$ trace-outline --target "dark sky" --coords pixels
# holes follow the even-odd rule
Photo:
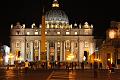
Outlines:
[[[74,22],[78,23],[82,23],[82,24],[86,21],[91,24],[93,24],[94,28],[94,35],[98,37],[105,37],[105,30],[110,26],[110,22],[111,20],[115,20],[119,21],[120,20],[120,16],[119,9],[120,11],[119,4],[118,2],[117,2],[106,0],[106,2],[101,0],[94,0],[96,1],[88,0],[58,0],[61,6],[60,6],[62,10],[64,10],[68,16],[70,21],[70,23],[74,23]],[[51,5],[53,0],[14,0],[16,1],[9,0],[5,0],[1,2],[0,3],[0,42],[2,42],[2,44],[6,44],[9,45],[10,24],[14,24],[18,21],[22,23],[24,23],[28,26],[32,26],[31,25],[34,21],[37,25],[41,23],[41,17],[43,4],[45,8],[45,11],[49,11],[47,10],[51,9]]]

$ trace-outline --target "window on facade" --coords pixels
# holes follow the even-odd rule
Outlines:
[[[85,29],[84,32],[85,34],[89,34],[89,30],[87,29]]]
[[[38,32],[35,32],[35,35],[38,35]]]
[[[60,50],[60,47],[57,47],[57,50]]]
[[[76,42],[75,47],[77,47],[77,43]]]
[[[109,38],[111,39],[115,38],[116,32],[113,30],[112,29],[109,33]]]
[[[60,42],[57,43],[60,44]]]
[[[45,42],[45,46],[47,50],[47,42]]]
[[[69,35],[71,33],[67,32],[66,31],[66,35]]]
[[[31,34],[29,33],[31,32],[27,32],[27,35]]]
[[[55,28],[58,28],[57,24],[56,26],[55,24]]]
[[[50,44],[50,47],[54,47],[54,43],[52,41]]]
[[[47,34],[47,32],[44,33]]]
[[[69,48],[70,46],[70,41],[68,39],[66,42],[66,48]]]
[[[38,40],[35,40],[34,45],[34,47],[38,47]]]
[[[89,47],[89,43],[85,41],[85,48],[88,48]]]
[[[77,32],[75,32],[75,35],[77,35]]]
[[[51,28],[53,28],[53,25],[51,25]]]
[[[20,31],[16,31],[16,35],[19,35],[20,33]]]
[[[60,45],[57,45],[57,47],[60,47]]]
[[[49,24],[45,25],[48,27],[46,28],[49,28]]]
[[[29,48],[29,43],[27,43],[27,48]]]
[[[57,32],[57,34],[60,34],[60,32]]]
[[[16,42],[16,47],[20,47],[20,43],[18,42]]]

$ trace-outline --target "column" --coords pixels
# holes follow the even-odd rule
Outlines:
[[[57,61],[57,40],[55,43],[55,55],[54,53],[55,57],[55,61]]]
[[[75,42],[71,41],[71,54],[73,54],[74,50],[74,43]]]
[[[30,46],[30,47],[31,59],[29,60],[33,61],[33,41],[31,41]]]
[[[62,40],[60,43],[60,62],[62,62]]]
[[[49,52],[50,54],[49,47],[49,42],[47,42],[47,61],[49,61]]]
[[[10,44],[11,51],[13,55],[16,55],[15,51],[16,51],[15,47],[14,46],[13,41],[11,41],[11,46]],[[3,61],[4,63],[2,64],[6,64],[6,58],[4,56]],[[12,60],[13,64],[14,64],[15,59],[16,61],[16,56],[14,56],[13,60],[12,58],[13,62]],[[22,50],[22,52],[23,52],[23,51]]]
[[[39,61],[40,59],[40,49],[41,45],[40,47],[40,41],[37,43],[39,43],[38,47],[39,46],[38,58]]]
[[[81,39],[80,44],[80,62],[84,61],[83,60],[84,54],[84,43]]]
[[[94,46],[92,42],[90,44],[90,54],[93,54],[94,52]]]
[[[12,40],[10,45],[11,49],[11,52],[14,53],[15,49],[13,42]]]
[[[21,57],[23,61],[25,61],[25,42],[23,41],[22,40],[21,45],[24,45],[24,46],[21,47]]]
[[[80,40],[78,40],[78,60],[80,63],[80,58],[81,54],[80,56],[80,50],[81,52],[80,48],[81,44],[80,46]]]
[[[63,57],[64,55],[63,59],[65,62],[65,40],[64,43],[63,41],[64,45],[63,48],[64,46],[64,50]]]

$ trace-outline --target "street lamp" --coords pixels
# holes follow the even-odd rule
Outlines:
[[[117,31],[118,33],[118,28],[111,28],[110,30],[109,28],[109,32],[108,36],[109,34],[109,39],[113,40],[112,41],[112,45],[115,49],[114,56],[114,61],[116,67],[117,65],[118,53],[118,47],[119,43],[118,45],[119,41],[118,39],[118,35]]]

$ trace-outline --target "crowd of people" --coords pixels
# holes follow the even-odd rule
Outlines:
[[[93,69],[95,72],[96,74],[97,69],[103,69],[103,67],[102,63],[98,62],[100,63],[96,62],[92,63],[84,62],[84,61],[79,63],[77,62],[56,62],[58,61],[52,62],[47,63],[49,62],[46,63],[46,62],[35,61],[37,62],[29,62],[27,59],[25,62],[17,63],[15,63],[15,67],[18,68],[19,68],[23,67],[27,73],[28,69],[34,69],[34,70],[39,68],[44,69],[62,69],[60,68],[64,69],[68,69],[66,70],[73,69],[71,70],[75,69],[79,69],[83,70],[87,67],[86,66],[90,68],[88,69]],[[109,69],[113,71],[114,71],[114,64],[110,64],[112,65],[108,65]]]

